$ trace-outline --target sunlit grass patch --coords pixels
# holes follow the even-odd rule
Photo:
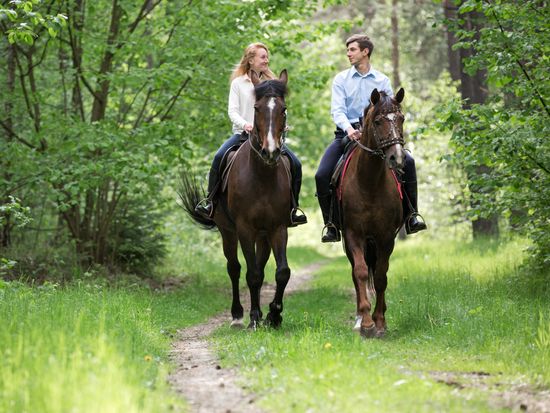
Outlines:
[[[220,295],[214,292],[209,295],[201,295],[192,284],[186,289],[161,294],[142,287],[119,289],[90,284],[61,287],[49,284],[39,287],[30,287],[22,284],[3,282],[0,286],[0,319],[4,320],[0,334],[0,353],[3,361],[0,371],[0,411],[4,412],[154,412],[183,409],[183,402],[171,392],[166,382],[169,366],[167,362],[170,341],[175,338],[176,329],[201,321],[221,310]]]

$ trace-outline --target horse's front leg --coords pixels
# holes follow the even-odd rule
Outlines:
[[[374,279],[374,285],[376,293],[376,304],[373,313],[373,317],[376,327],[376,337],[384,337],[386,330],[386,324],[385,315],[386,309],[385,296],[385,292],[387,285],[387,273],[389,266],[389,258],[393,249],[393,242],[389,249],[379,250],[379,252],[376,263],[376,267]]]
[[[347,231],[345,235],[346,254],[352,266],[352,275],[356,289],[357,299],[357,316],[361,317],[360,334],[364,337],[374,337],[376,332],[375,325],[370,313],[371,309],[371,304],[367,295],[368,269],[364,255],[365,244],[359,237],[355,237],[352,231]]]
[[[284,292],[290,278],[290,269],[288,265],[286,251],[287,247],[288,235],[286,227],[281,227],[270,237],[270,242],[272,246],[276,263],[276,271],[275,275],[276,283],[276,290],[274,298],[269,307],[269,312],[266,318],[266,323],[271,326],[276,328],[280,326],[282,322],[283,302]]]
[[[258,327],[261,320],[262,315],[260,307],[260,292],[262,284],[262,277],[257,265],[255,249],[255,237],[248,235],[243,235],[239,234],[239,239],[241,246],[247,265],[246,279],[250,294],[251,303],[250,312],[250,322],[247,328],[255,329]]]
[[[231,281],[232,287],[232,303],[231,310],[232,318],[231,327],[238,328],[244,327],[243,318],[243,308],[240,301],[239,290],[239,283],[241,266],[238,260],[238,255],[237,251],[238,243],[237,237],[235,233],[225,230],[220,230],[223,242],[223,249],[224,255],[227,261],[227,271]]]

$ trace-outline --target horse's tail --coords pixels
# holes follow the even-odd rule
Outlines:
[[[214,229],[216,225],[213,219],[204,217],[195,211],[196,206],[204,197],[204,192],[202,188],[198,183],[195,177],[190,177],[186,172],[182,172],[180,176],[180,184],[177,192],[181,201],[181,205],[187,214],[200,226],[204,229]]]

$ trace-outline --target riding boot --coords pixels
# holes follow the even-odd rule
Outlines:
[[[292,195],[291,193],[293,203],[291,213],[291,227],[293,227],[308,223],[307,218],[303,211],[299,207],[299,193],[301,185],[301,179],[297,178],[298,177],[293,176],[292,189]]]
[[[219,175],[218,171],[216,167],[211,167],[209,174],[208,187],[208,196],[197,204],[194,211],[206,218],[211,219],[214,213],[214,197],[217,191],[219,184]]]
[[[318,199],[322,214],[325,225],[323,231],[326,227],[326,233],[322,237],[321,241],[324,243],[333,242],[337,242],[341,240],[340,233],[338,229],[330,220],[330,210],[332,199],[331,194],[318,196]]]
[[[299,207],[299,195],[301,187],[301,177],[302,179],[301,167],[296,156],[287,149],[285,149],[284,153],[287,157],[290,163],[291,175],[291,200],[290,227],[295,227],[307,223],[307,218],[303,211]]]
[[[427,229],[427,227],[421,216],[417,212],[417,181],[407,181],[403,183],[406,195],[403,199],[403,215],[405,223],[405,229],[407,234],[412,234]]]

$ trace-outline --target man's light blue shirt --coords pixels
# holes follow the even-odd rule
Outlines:
[[[380,72],[371,68],[365,75],[361,75],[353,65],[351,68],[341,72],[335,76],[332,87],[331,114],[336,126],[345,131],[354,123],[358,122],[359,118],[363,116],[364,109],[370,104],[370,97],[372,92],[375,88],[379,91],[383,91],[390,96],[394,96],[390,81],[387,76]]]

